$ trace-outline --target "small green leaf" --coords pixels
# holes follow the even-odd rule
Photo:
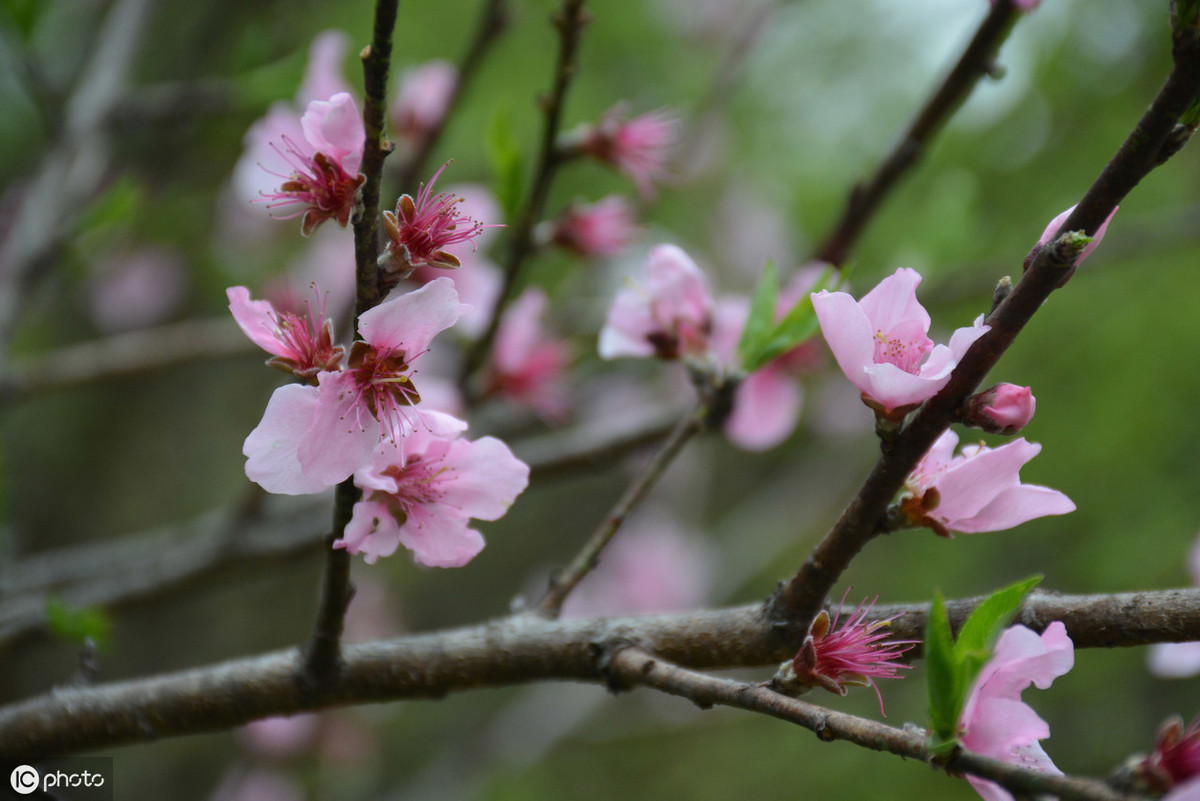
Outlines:
[[[817,333],[819,326],[811,300],[812,293],[832,288],[833,268],[829,267],[824,270],[816,283],[794,305],[772,330],[753,365],[743,362],[745,369],[750,372],[805,342]]]
[[[45,611],[48,627],[57,638],[81,645],[88,637],[102,650],[106,649],[110,637],[112,626],[110,618],[104,610],[98,607],[87,607],[79,609],[70,608],[53,595],[47,598]]]
[[[963,698],[958,686],[959,672],[953,639],[943,598],[939,591],[932,604],[927,622],[925,641],[925,655],[930,718],[931,750],[937,753],[945,750],[956,742],[958,720]]]
[[[778,274],[774,262],[769,260],[765,266],[761,277],[754,291],[748,318],[737,348],[738,355],[743,366],[749,373],[762,364],[761,354],[775,326],[775,314],[778,297]]]
[[[486,131],[487,146],[495,176],[495,193],[505,213],[506,219],[514,219],[523,194],[523,158],[513,130],[508,112],[505,107],[497,107],[491,116]]]
[[[1027,595],[1043,578],[1039,575],[1013,584],[995,592],[979,604],[964,623],[959,633],[956,648],[961,654],[974,651],[985,652],[989,657],[996,640],[1002,631],[1011,621]]]

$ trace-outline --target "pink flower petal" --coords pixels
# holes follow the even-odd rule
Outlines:
[[[346,172],[352,176],[358,172],[365,141],[365,129],[354,100],[349,93],[342,92],[335,95],[327,101],[311,101],[301,119],[301,126],[306,138],[316,151],[324,154],[339,163]]]
[[[1150,672],[1161,678],[1189,678],[1200,674],[1200,642],[1185,642],[1181,643],[1163,643],[1151,645],[1147,655],[1147,665]]]
[[[453,282],[448,278],[442,277],[430,282],[421,288],[387,301],[361,315],[359,322],[359,332],[366,341],[379,350],[403,351],[409,361],[415,359],[427,349],[434,336],[453,325],[468,307],[460,303]]]
[[[276,389],[269,401],[260,423],[247,437],[243,446],[243,453],[247,458],[245,470],[248,477],[269,492],[283,494],[310,494],[323,491],[338,482],[304,474],[298,454],[299,448],[312,424],[319,391],[314,387],[295,384],[289,384]]]
[[[506,444],[492,437],[484,437],[472,442],[460,439],[454,442],[444,461],[445,465],[455,473],[455,480],[442,483],[442,503],[452,506],[466,516],[482,520],[496,520],[503,516],[509,507],[528,485],[529,467],[514,456]]]
[[[425,506],[414,506],[409,512],[408,520],[400,530],[400,541],[411,551],[416,563],[432,567],[460,567],[471,561],[483,548],[486,543],[479,532],[468,527],[468,520],[445,513],[441,510],[437,513]]]
[[[724,432],[734,444],[743,449],[754,452],[770,449],[784,442],[795,429],[803,403],[803,389],[799,382],[782,371],[769,365],[747,377],[737,389],[732,412],[724,424]]]

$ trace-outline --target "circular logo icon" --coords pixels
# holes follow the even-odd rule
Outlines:
[[[26,765],[20,765],[13,770],[10,776],[10,783],[13,790],[21,795],[27,795],[35,792],[38,788],[40,781],[40,777],[38,771],[33,767]]]

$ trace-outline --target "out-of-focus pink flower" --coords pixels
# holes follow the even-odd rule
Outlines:
[[[1067,220],[1077,206],[1072,206],[1051,220],[1043,232],[1038,242],[1026,257],[1023,266],[1027,269],[1040,250],[1058,236],[1059,230]],[[1119,207],[1116,207],[1097,230],[1091,242],[1085,246],[1076,259],[1073,265],[1078,266],[1097,248],[1103,239],[1110,223]]]
[[[581,146],[583,152],[618,169],[631,177],[644,197],[654,197],[654,183],[667,175],[666,164],[671,152],[679,138],[679,122],[676,116],[666,109],[659,109],[629,120],[625,104],[619,104],[607,111],[597,123],[583,131]]]
[[[273,355],[267,364],[314,382],[319,372],[338,370],[345,352],[343,347],[333,345],[333,322],[325,316],[325,299],[319,289],[313,285],[317,305],[306,302],[308,315],[305,320],[290,312],[277,312],[269,301],[251,301],[249,290],[241,285],[226,289],[230,311],[242,331],[258,346]]]
[[[1154,750],[1141,764],[1139,771],[1156,791],[1164,792],[1195,778],[1200,778],[1200,718],[1195,719],[1185,730],[1181,717],[1174,716],[1165,721],[1160,729]]]
[[[626,199],[619,195],[612,195],[591,204],[572,203],[564,213],[555,221],[550,241],[585,258],[612,255],[621,251],[628,245],[633,229],[633,211]]]
[[[302,215],[302,233],[308,237],[324,220],[333,219],[342,227],[348,225],[358,192],[365,179],[359,172],[365,141],[365,130],[352,96],[345,92],[334,95],[329,101],[311,101],[301,119],[302,141],[285,134],[270,144],[287,164],[289,172],[271,172],[284,181],[277,188],[261,195],[268,209],[300,206],[278,218],[287,220]]]
[[[671,359],[701,355],[708,351],[713,324],[714,304],[700,270],[682,249],[674,245],[658,245],[649,255],[647,284],[643,285],[632,282],[617,294],[599,338],[599,355],[606,359],[622,357],[652,357]]]
[[[1031,683],[1042,689],[1048,688],[1056,678],[1068,672],[1074,665],[1073,644],[1061,621],[1052,621],[1041,636],[1024,626],[1016,625],[1005,630],[998,640],[991,658],[981,671],[968,695],[960,721],[963,746],[977,753],[1052,775],[1062,775],[1041,747],[1039,741],[1049,736],[1049,727],[1021,698],[1021,694]],[[972,787],[987,801],[1012,801],[1012,796],[1002,786],[968,775]]]
[[[941,390],[949,380],[953,369],[972,343],[988,330],[980,317],[973,327],[956,329],[948,346],[936,345],[929,339],[930,316],[916,299],[915,290],[922,277],[914,270],[905,268],[886,278],[859,302],[846,293],[822,291],[811,296],[823,334],[844,374],[862,393],[863,400],[880,415],[890,418],[901,418],[914,407]]]
[[[433,194],[433,187],[449,161],[434,174],[428,184],[422,184],[415,199],[409,194],[402,195],[397,202],[396,212],[383,211],[384,227],[390,241],[387,248],[391,258],[390,271],[406,275],[417,267],[426,266],[448,269],[459,268],[463,262],[447,247],[473,240],[488,226],[460,212],[461,199],[448,192]]]
[[[185,294],[187,275],[185,265],[176,253],[153,246],[99,260],[95,265],[95,270],[88,280],[88,306],[91,317],[97,328],[107,334],[135,329],[163,322],[177,310]]]
[[[1181,643],[1164,643],[1152,645],[1148,652],[1148,668],[1151,673],[1161,678],[1188,678],[1200,674],[1200,642],[1185,642]],[[1189,550],[1187,561],[1188,568],[1193,584],[1200,586],[1200,536],[1198,536]]]
[[[1023,387],[1001,382],[969,398],[961,422],[989,433],[1010,435],[1019,431],[1029,423],[1035,413],[1036,403],[1030,387]]]
[[[503,314],[495,338],[488,382],[488,393],[503,396],[516,403],[533,408],[546,422],[561,422],[569,412],[570,402],[566,379],[566,370],[569,354],[566,342],[548,335],[543,326],[543,319],[548,303],[545,291],[532,285]]]
[[[248,749],[258,755],[277,760],[283,760],[297,756],[311,748],[315,742],[320,721],[316,714],[310,713],[291,716],[278,716],[256,720],[237,730],[240,739]]]
[[[396,137],[418,144],[441,123],[447,112],[458,82],[458,71],[454,65],[444,60],[432,60],[407,71],[401,79],[390,117]]]
[[[1164,796],[1160,801],[1200,801],[1200,776],[1177,786]]]
[[[332,316],[349,318],[354,305],[356,285],[354,247],[353,238],[333,227],[321,227],[289,262],[284,273],[273,276],[263,282],[262,295],[278,310],[299,314],[305,311],[314,285],[321,287],[326,308]]]
[[[900,504],[911,525],[930,527],[941,536],[949,536],[952,531],[971,533],[1004,530],[1042,516],[1065,514],[1075,510],[1075,504],[1061,492],[1045,487],[1020,483],[1018,470],[1040,452],[1041,446],[1019,438],[994,449],[981,445],[965,446],[959,455],[953,455],[959,435],[947,430],[935,443],[906,480],[907,497]]]
[[[831,622],[829,614],[823,609],[811,623],[801,648],[795,657],[781,667],[783,676],[776,678],[789,688],[799,684],[800,688],[819,686],[826,690],[843,696],[847,694],[848,686],[870,686],[875,690],[880,706],[881,714],[885,714],[881,695],[874,679],[897,679],[903,677],[900,671],[912,668],[899,661],[903,654],[912,649],[919,641],[890,639],[890,622],[898,616],[881,620],[868,621],[867,617],[875,602],[874,598],[870,603],[863,601],[839,628],[841,606]]]
[[[693,609],[704,603],[712,586],[717,557],[712,547],[694,532],[687,531],[666,515],[651,513],[632,517],[611,544],[603,552],[599,566],[584,579],[563,604],[561,618],[569,619],[678,612]]]
[[[411,551],[417,564],[438,567],[458,567],[466,564],[485,547],[481,533],[469,527],[470,519],[497,520],[527,486],[529,468],[514,456],[503,442],[488,436],[475,441],[437,435],[421,430],[409,435],[402,457],[386,446],[377,449],[370,464],[355,473],[355,484],[364,490],[364,498],[356,504],[343,537],[333,544],[354,554],[362,553],[367,563],[374,563],[378,557],[391,555],[402,544]]]
[[[251,770],[235,770],[225,773],[209,801],[304,801],[306,796],[302,788],[292,778],[273,770],[259,768]]]
[[[419,289],[389,300],[361,315],[358,330],[363,339],[354,343],[345,370],[318,372],[316,388],[290,385],[276,389],[260,423],[243,443],[247,476],[272,493],[309,494],[337,484],[367,463],[380,440],[398,450],[405,436],[420,428],[449,435],[466,426],[448,415],[414,408],[421,398],[411,379],[414,362],[426,351],[434,335],[454,324],[463,311],[451,282],[440,278]]]
[[[338,93],[348,93],[352,91],[343,74],[343,63],[351,40],[348,34],[339,30],[326,30],[315,36],[310,46],[305,75],[296,95],[298,105],[306,106],[314,100],[323,101],[328,100]]]

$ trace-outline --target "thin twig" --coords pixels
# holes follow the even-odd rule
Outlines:
[[[467,87],[477,74],[486,55],[508,24],[509,12],[507,0],[485,0],[477,25],[475,34],[458,67],[457,76],[443,115],[421,139],[399,170],[401,190],[415,195],[415,188],[424,175],[426,162],[436,146]]]
[[[995,69],[994,59],[1000,47],[1011,31],[1018,13],[1010,0],[1000,0],[991,4],[991,10],[949,74],[928,100],[867,183],[856,185],[851,191],[842,216],[829,235],[816,251],[814,258],[836,266],[843,264],[862,231],[889,192],[908,169],[914,165],[929,142],[962,104],[979,81]]]
[[[948,383],[939,393],[925,402],[876,464],[857,495],[794,576],[777,590],[770,602],[772,616],[782,623],[803,631],[853,557],[873,538],[888,506],[915,465],[948,426],[954,412],[975,389],[1044,301],[1069,275],[1078,252],[1049,245],[1041,249],[1011,293],[985,320],[991,329],[978,339],[959,362]],[[1093,234],[1132,188],[1160,162],[1163,146],[1184,112],[1200,94],[1200,44],[1186,49],[1176,48],[1176,64],[1153,103],[1061,229]]]
[[[634,643],[676,664],[698,669],[772,665],[795,654],[800,642],[781,637],[778,627],[755,605],[671,615],[585,620],[553,621],[534,615],[520,615],[470,627],[343,647],[344,667],[319,696],[305,692],[296,680],[294,648],[195,668],[183,672],[74,689],[65,687],[0,709],[0,752],[10,757],[41,756],[108,748],[127,743],[230,728],[255,719],[341,705],[401,699],[439,699],[449,692],[549,680],[603,681],[596,654],[617,641]],[[1151,642],[1200,639],[1200,588],[1097,596],[1032,596],[1016,619],[1040,632],[1050,621],[1049,611],[1062,620],[1077,648],[1142,645]],[[917,606],[893,623],[898,637],[923,628],[923,606]],[[1090,624],[1104,626],[1099,634],[1086,628]],[[962,613],[968,601],[951,604]]]
[[[602,550],[615,535],[627,517],[658,481],[691,438],[703,429],[708,411],[706,403],[700,402],[695,409],[680,420],[655,456],[630,485],[612,508],[581,550],[567,567],[553,576],[548,589],[535,606],[537,612],[548,617],[556,617],[568,595],[598,563]]]
[[[667,437],[678,424],[682,414],[672,409],[671,413],[655,415],[626,428],[614,431],[611,425],[594,426],[545,434],[513,445],[515,454],[529,465],[531,482],[539,484],[548,479],[574,475],[579,472],[603,469],[634,452],[659,442]]]
[[[469,378],[485,359],[498,329],[502,310],[515,285],[523,265],[534,249],[533,230],[541,218],[553,179],[560,161],[556,146],[566,94],[577,70],[577,53],[583,28],[590,18],[583,8],[585,0],[564,0],[562,9],[552,20],[559,33],[560,44],[552,91],[542,102],[545,118],[538,162],[531,187],[524,207],[512,228],[504,268],[504,283],[489,313],[489,324],[484,334],[469,347],[464,358],[459,384],[465,388]]]
[[[720,705],[756,712],[797,724],[812,731],[824,742],[843,740],[863,747],[933,764],[923,734],[893,727],[872,720],[831,710],[780,694],[763,686],[714,677],[677,666],[637,648],[628,647],[613,653],[606,666],[613,687],[622,688],[642,685],[690,700],[703,709]],[[951,773],[968,773],[995,782],[1020,793],[1049,794],[1078,801],[1126,801],[1133,797],[1116,792],[1100,780],[1055,775],[959,750],[942,768]]]
[[[392,38],[399,0],[376,0],[372,42],[360,54],[363,65],[365,95],[363,117],[365,132],[364,151],[360,169],[365,178],[361,191],[361,205],[353,220],[356,268],[355,334],[359,317],[382,301],[378,270],[380,201],[383,165],[393,146],[384,136],[388,73],[390,69]],[[344,617],[354,593],[350,578],[350,558],[347,551],[333,548],[332,543],[341,538],[361,493],[350,476],[337,486],[332,530],[327,540],[327,554],[314,633],[305,651],[303,684],[307,692],[320,692],[334,681],[341,666],[340,646]]]

